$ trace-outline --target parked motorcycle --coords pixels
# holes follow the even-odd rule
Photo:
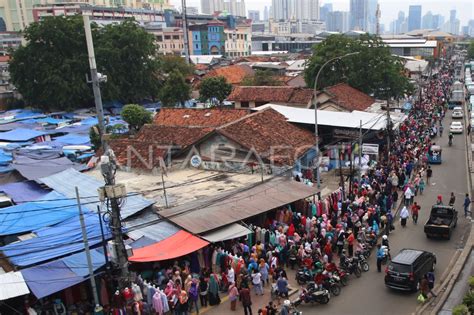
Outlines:
[[[359,263],[361,267],[362,271],[367,272],[369,271],[369,265],[365,256],[362,251],[356,251],[355,253],[355,257],[357,257],[359,261]]]
[[[314,290],[310,290],[303,288],[301,293],[300,294],[300,295],[293,303],[294,306],[297,307],[303,303],[307,304],[309,303],[314,304],[312,303],[326,304],[329,302],[330,298],[330,294],[328,290],[318,288]]]
[[[305,267],[301,268],[296,272],[296,280],[299,285],[302,285],[314,280],[315,272]]]
[[[327,271],[332,274],[332,275],[342,286],[346,286],[348,283],[349,279],[349,275],[343,270],[337,267],[336,264],[332,263],[329,263],[326,267],[326,271]]]
[[[309,282],[307,286],[308,291],[309,290],[311,289],[315,290],[319,283],[324,289],[325,289],[329,291],[333,296],[339,296],[341,292],[341,284],[338,283],[335,278],[332,277],[330,273],[326,272],[326,274],[321,274],[321,275],[320,279],[317,279],[317,283],[315,282]]]
[[[340,268],[350,274],[354,274],[357,278],[361,277],[362,271],[362,270],[358,261],[356,258],[350,259],[344,257],[344,259],[341,259]]]

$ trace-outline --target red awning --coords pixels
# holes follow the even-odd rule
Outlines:
[[[136,262],[147,262],[167,260],[183,256],[198,250],[208,245],[210,243],[182,230],[166,239],[151,245],[134,250],[133,251],[133,256],[129,257],[129,261]]]

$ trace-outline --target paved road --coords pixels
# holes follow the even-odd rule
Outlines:
[[[455,135],[453,146],[449,148],[447,134],[441,138],[437,137],[434,141],[443,147],[443,164],[433,166],[433,177],[423,196],[418,196],[414,199],[422,206],[418,225],[414,225],[411,220],[403,230],[397,220],[396,225],[396,230],[390,234],[391,251],[393,255],[403,248],[411,248],[422,249],[434,252],[437,256],[436,276],[438,280],[447,267],[455,251],[462,247],[464,238],[468,229],[468,222],[464,217],[462,203],[467,189],[466,168],[465,135]],[[370,258],[370,271],[363,274],[361,278],[351,280],[348,286],[343,288],[341,295],[332,299],[329,304],[299,307],[304,314],[410,314],[417,308],[416,294],[399,292],[386,288],[384,284],[384,273],[376,272],[375,255]],[[460,215],[459,223],[450,241],[427,239],[423,231],[423,224],[428,219],[431,206],[436,200],[437,195],[441,194],[445,203],[449,200],[450,191],[456,192],[456,207]],[[447,130],[451,121],[451,117],[446,117],[444,123]]]

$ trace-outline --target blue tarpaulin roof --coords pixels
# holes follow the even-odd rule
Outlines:
[[[58,173],[38,180],[52,189],[70,198],[75,197],[75,187],[78,186],[81,195],[88,196],[97,196],[97,189],[102,186],[104,186],[104,182],[97,179],[86,174],[81,173],[73,169],[69,169]],[[126,199],[125,203],[121,208],[121,217],[126,218],[144,209],[153,204],[153,202],[137,195],[130,196],[129,194]],[[90,209],[95,209],[96,205],[89,205]],[[97,205],[101,205],[98,201]]]
[[[28,129],[18,128],[13,130],[5,132],[0,133],[0,140],[7,141],[15,141],[19,142],[23,141],[27,141],[46,134],[44,131],[40,131]]]
[[[12,154],[9,152],[5,152],[4,150],[0,150],[0,165],[4,165],[3,166],[7,165],[11,163],[13,159]]]
[[[69,256],[62,259],[26,269],[20,270],[28,286],[37,298],[42,298],[67,288],[86,280],[89,276],[85,251],[80,253]],[[105,264],[105,259],[104,254],[97,250],[95,249],[90,251],[93,265],[94,272]]]
[[[0,209],[0,235],[11,235],[35,230],[56,224],[74,216],[78,213],[77,205],[75,200],[66,200],[66,197],[56,192],[50,192],[37,201],[25,203]],[[89,211],[84,206],[83,212]]]
[[[44,228],[34,231],[38,237],[0,247],[0,251],[3,251],[4,255],[9,258],[10,262],[17,266],[26,267],[81,251],[84,247],[81,230],[79,216],[77,215],[54,226]],[[100,243],[102,239],[99,220],[97,213],[85,213],[84,217],[89,244],[91,247]],[[104,236],[105,240],[111,239],[111,234],[108,225],[104,224]]]
[[[26,201],[33,201],[43,197],[48,194],[48,191],[41,187],[40,185],[33,181],[23,181],[25,182],[7,183],[9,184],[0,185],[0,191],[2,191],[6,194],[16,203],[23,203]]]
[[[86,145],[90,143],[90,138],[88,135],[74,134],[68,134],[66,135],[54,138],[54,142],[62,143],[68,145]]]
[[[57,128],[49,132],[51,133],[55,132],[56,133],[67,133],[80,134],[84,134],[88,135],[91,127],[90,125],[72,125],[64,127],[58,128]]]
[[[72,162],[68,158],[64,157],[47,159],[42,160],[40,159],[33,159],[26,156],[20,156],[22,155],[16,157],[12,167],[16,170],[25,178],[29,180],[37,180],[37,179],[55,174],[67,169],[72,168],[76,169],[81,171],[87,169],[87,165]],[[69,197],[71,198],[75,196]]]
[[[37,119],[37,122],[41,123],[45,123],[55,125],[57,125],[61,123],[65,123],[69,121],[70,120],[62,119],[58,119],[50,117],[45,117],[47,118],[43,118]]]

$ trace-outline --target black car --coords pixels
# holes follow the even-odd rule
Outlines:
[[[385,281],[385,285],[390,288],[409,291],[418,291],[420,281],[427,272],[434,271],[436,263],[436,257],[433,253],[421,250],[413,249],[402,249],[390,262],[386,269]]]

